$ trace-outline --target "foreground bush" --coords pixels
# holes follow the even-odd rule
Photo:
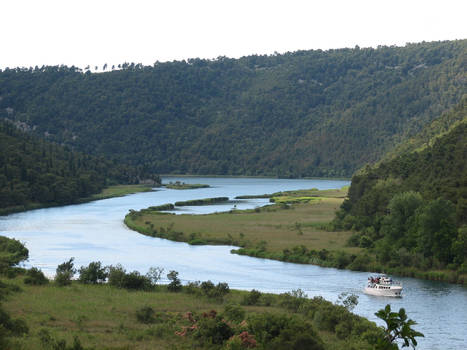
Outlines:
[[[79,279],[78,279],[81,283],[90,284],[95,284],[104,283],[107,278],[108,274],[108,268],[102,266],[101,262],[92,262],[86,267],[82,266],[79,271]]]
[[[25,284],[36,285],[43,285],[49,283],[48,279],[43,273],[40,269],[34,267],[26,271],[26,277],[24,278],[24,282]]]

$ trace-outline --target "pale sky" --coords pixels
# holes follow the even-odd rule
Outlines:
[[[0,5],[0,68],[67,64],[80,67],[131,62],[151,65],[156,61],[168,61],[194,58],[239,57],[254,54],[269,54],[300,50],[337,48],[358,46],[365,47],[383,45],[404,45],[409,42],[462,39],[467,38],[467,0],[390,0],[323,0],[317,1],[235,0],[128,0],[1,0]]]

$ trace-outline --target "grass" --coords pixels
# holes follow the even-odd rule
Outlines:
[[[210,186],[206,184],[191,184],[175,182],[176,183],[171,183],[164,185],[166,188],[170,189],[183,190],[192,189],[209,188]]]
[[[229,212],[203,215],[164,215],[151,211],[142,211],[135,215],[128,214],[125,221],[129,227],[145,234],[157,236],[163,232],[170,239],[170,232],[176,233],[177,240],[190,242],[193,237],[203,242],[214,244],[230,243],[240,245],[246,248],[252,248],[264,241],[269,252],[278,252],[298,246],[303,245],[309,249],[319,250],[323,249],[332,250],[343,250],[353,254],[361,249],[345,245],[352,233],[322,230],[334,217],[335,210],[339,207],[346,194],[346,190],[336,190],[320,191],[312,190],[284,192],[273,197],[278,204],[252,210],[233,210]]]
[[[152,191],[152,187],[147,185],[141,185],[117,185],[108,187],[104,189],[99,193],[91,196],[87,200],[97,200],[123,196],[136,193],[143,192],[148,192]]]
[[[21,276],[6,282],[20,287],[22,292],[10,294],[3,302],[3,308],[14,318],[24,319],[29,328],[29,335],[13,339],[13,348],[24,349],[48,349],[41,344],[40,333],[46,331],[55,341],[64,339],[70,346],[73,342],[73,337],[77,336],[85,349],[204,349],[191,337],[181,337],[174,334],[187,324],[184,316],[187,311],[200,314],[214,309],[221,313],[227,305],[240,305],[249,292],[232,290],[222,300],[214,299],[198,294],[188,294],[187,292],[173,293],[168,292],[165,286],[157,286],[155,291],[129,291],[106,285],[87,285],[73,282],[71,286],[59,287],[53,283],[43,286],[32,286],[23,284]],[[280,295],[262,294],[261,300],[270,300],[267,304],[263,302],[250,306],[241,306],[247,315],[267,312],[287,314],[294,312],[284,308]],[[351,339],[339,340],[334,332],[319,330],[319,336],[330,346],[326,349],[338,349],[346,346]],[[148,306],[155,311],[155,323],[147,324],[138,322],[136,311]],[[343,312],[322,299],[315,299],[314,304],[332,308],[336,312]],[[361,320],[368,322],[357,316],[351,316]],[[312,320],[312,315],[304,314]]]

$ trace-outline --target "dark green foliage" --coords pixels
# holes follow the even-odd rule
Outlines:
[[[38,285],[43,285],[49,283],[48,279],[43,273],[40,269],[34,267],[26,271],[26,277],[24,278],[24,282],[25,284]]]
[[[0,349],[10,349],[11,344],[8,338],[12,336],[22,336],[28,333],[29,329],[23,319],[12,319],[10,315],[2,308],[0,303]]]
[[[73,336],[73,343],[71,346],[67,346],[66,340],[57,340],[52,337],[47,329],[41,329],[38,334],[42,348],[46,349],[55,350],[85,350],[77,336]]]
[[[262,293],[254,289],[252,289],[249,293],[244,296],[242,302],[243,305],[257,305],[262,295]]]
[[[8,238],[4,236],[0,236],[0,273],[7,273],[13,266],[18,264],[18,263],[27,259],[29,252],[27,248],[19,241],[15,239]]]
[[[230,199],[227,197],[215,197],[215,198],[195,199],[196,200],[181,201],[175,202],[175,206],[190,206],[205,205],[218,203],[227,201]]]
[[[244,320],[245,318],[245,314],[246,314],[244,309],[237,305],[228,305],[225,307],[224,314],[227,319],[238,323]]]
[[[219,283],[216,285],[209,280],[204,282],[200,283],[200,288],[203,294],[210,298],[222,300],[224,296],[228,294],[230,290],[228,284],[226,283]]]
[[[82,283],[89,284],[93,284],[104,283],[108,275],[107,267],[102,266],[101,262],[92,262],[86,267],[82,266],[79,271],[79,278],[78,280]]]
[[[349,176],[364,164],[378,159],[393,146],[416,132],[425,124],[456,103],[465,91],[463,78],[466,40],[412,44],[402,47],[357,48],[353,49],[300,51],[277,55],[254,55],[237,59],[222,57],[215,60],[193,59],[180,62],[157,63],[153,66],[126,63],[121,70],[96,74],[82,72],[73,67],[45,67],[32,69],[6,69],[0,73],[0,118],[8,118],[40,135],[84,152],[108,156],[126,163],[141,165],[154,172],[171,173],[291,176]]]
[[[420,147],[417,151],[400,155],[392,159],[387,160],[372,168],[368,167],[353,177],[348,197],[337,214],[335,226],[360,231],[351,237],[348,244],[369,248],[375,253],[379,263],[389,268],[414,267],[420,270],[449,268],[460,269],[466,258],[463,229],[467,219],[467,170],[467,98],[463,98],[458,106],[437,120],[421,134],[432,138],[421,143],[421,136],[415,138],[413,142]],[[359,255],[348,267],[359,270],[368,266],[369,262]]]
[[[155,313],[151,306],[144,306],[136,311],[136,317],[139,322],[147,324],[154,323],[155,321]]]
[[[290,316],[268,313],[263,314],[254,314],[248,317],[248,329],[250,333],[254,334],[256,339],[262,344],[264,349],[324,349],[324,344],[314,330],[310,322],[298,316]]]
[[[201,343],[206,345],[213,344],[222,344],[232,336],[234,335],[234,331],[230,325],[224,320],[222,316],[218,315],[213,309],[209,314],[204,314],[198,321],[197,325],[198,327],[194,334],[195,338],[199,339]]]
[[[180,280],[178,276],[178,272],[173,270],[167,274],[167,278],[168,278],[170,282],[167,286],[167,289],[171,292],[178,292],[182,289],[182,285]]]
[[[375,345],[377,350],[383,350],[398,349],[397,341],[402,341],[403,343],[402,347],[407,347],[411,346],[415,348],[417,344],[416,337],[423,337],[423,334],[411,328],[416,322],[408,318],[404,308],[402,308],[397,312],[391,312],[391,308],[389,304],[385,308],[378,311],[375,315],[386,323],[386,327],[383,327],[384,333],[384,338],[379,338]]]
[[[120,264],[108,267],[108,284],[115,287],[133,290],[149,290],[154,287],[150,277],[142,275],[137,271],[127,273],[126,271]]]
[[[93,157],[72,151],[65,147],[30,136],[19,130],[12,124],[0,120],[0,147],[2,151],[0,157],[0,208],[5,208],[1,213],[32,208],[42,205],[60,205],[72,203],[99,192],[106,186],[119,183],[121,184],[138,183],[140,179],[151,178],[151,175],[141,169],[137,169],[98,157]],[[160,181],[157,177],[152,176],[155,180]]]
[[[73,261],[75,261],[73,257],[68,260],[68,261],[63,263],[57,266],[56,273],[54,280],[59,286],[63,286],[70,285],[73,277],[76,272]]]

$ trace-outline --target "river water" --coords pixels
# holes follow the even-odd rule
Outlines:
[[[194,246],[141,235],[128,229],[122,220],[131,208],[137,210],[151,206],[184,200],[225,196],[231,199],[239,195],[272,193],[279,191],[313,188],[323,189],[340,188],[350,182],[337,180],[294,180],[251,178],[215,178],[165,177],[162,182],[177,181],[210,184],[211,188],[188,190],[171,190],[163,188],[154,191],[76,205],[36,210],[0,217],[0,234],[17,239],[25,243],[31,255],[26,265],[40,267],[47,275],[53,275],[56,266],[74,256],[76,266],[86,265],[92,261],[100,261],[106,265],[121,263],[128,270],[137,270],[144,274],[152,266],[163,267],[165,271],[176,270],[183,281],[208,280],[215,282],[227,282],[231,288],[280,293],[300,288],[310,297],[320,295],[331,301],[336,301],[339,293],[348,292],[359,295],[359,303],[354,312],[377,322],[375,312],[390,303],[393,309],[405,308],[409,316],[420,324],[414,328],[425,334],[425,338],[420,338],[418,349],[467,349],[467,288],[462,286],[407,278],[397,278],[404,283],[404,297],[399,299],[369,296],[361,293],[369,274],[365,272],[356,272],[273,261],[230,254],[231,246]],[[186,207],[177,213],[201,214],[229,210],[236,204],[237,209],[252,208],[266,204],[268,199],[255,199],[198,207]]]

